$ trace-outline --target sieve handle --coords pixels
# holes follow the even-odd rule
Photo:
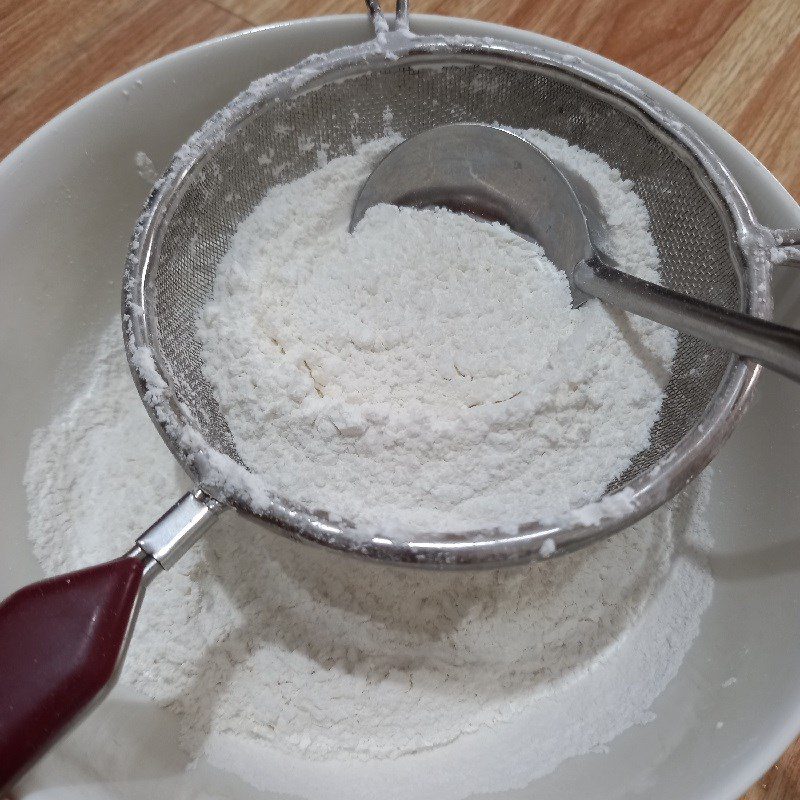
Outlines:
[[[214,522],[225,506],[198,489],[187,493],[138,538],[135,546],[123,558],[23,587],[0,604],[0,796],[109,691],[119,671],[145,587],[154,576],[171,567]]]
[[[781,325],[707,303],[624,273],[605,263],[595,256],[579,263],[572,272],[572,281],[577,289],[606,303],[696,337],[712,345],[751,359],[800,383],[800,332]]]
[[[127,556],[117,560],[26,586],[10,596],[0,606],[0,796],[73,725],[76,719],[105,693],[115,676],[140,601],[145,565],[139,557]]]

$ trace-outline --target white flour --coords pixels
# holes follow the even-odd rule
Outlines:
[[[374,528],[443,530],[515,524],[594,501],[645,445],[662,400],[662,382],[674,351],[675,334],[664,327],[603,308],[596,299],[573,311],[567,280],[544,256],[540,248],[501,227],[443,210],[420,211],[383,205],[370,210],[352,237],[347,230],[353,199],[377,161],[397,140],[385,139],[362,146],[354,156],[336,159],[298,181],[274,188],[240,226],[217,272],[213,298],[200,314],[199,329],[207,375],[245,463],[281,495]],[[597,157],[543,133],[529,132],[528,136],[558,162],[583,174],[596,188],[610,225],[610,246],[624,269],[657,281],[658,260],[645,207],[626,181]]]
[[[182,747],[264,788],[316,798],[401,797],[423,769],[427,796],[455,800],[470,793],[523,785],[571,756],[600,749],[627,727],[651,719],[650,706],[677,672],[711,596],[711,579],[683,548],[707,544],[705,480],[624,533],[571,556],[504,571],[446,574],[384,568],[294,544],[230,512],[210,535],[149,589],[121,679],[179,716]],[[241,450],[284,492],[366,522],[438,527],[510,522],[594,498],[646,443],[675,337],[648,323],[608,312],[595,302],[573,313],[565,281],[535,248],[500,228],[444,213],[377,209],[352,241],[344,233],[349,198],[387,144],[383,141],[270,194],[238,235],[203,321],[207,367]],[[101,339],[77,396],[32,442],[26,478],[34,552],[50,574],[113,557],[187,488],[187,481],[153,428],[130,381],[115,322]],[[624,268],[653,279],[658,264],[643,206],[627,184],[597,158],[537,133],[534,140],[559,162],[565,160],[593,182],[610,217],[613,248]]]
[[[134,158],[134,162],[138,173],[141,178],[150,184],[157,180],[159,175],[154,166],[152,159],[144,151],[137,151]]]
[[[697,483],[675,501],[610,541],[568,557],[507,571],[447,574],[389,569],[294,544],[230,512],[205,540],[149,588],[121,679],[179,715],[183,746],[263,786],[303,793],[295,772],[274,768],[298,755],[315,770],[309,759],[374,759],[352,762],[347,774],[368,776],[364,797],[386,777],[385,797],[397,796],[396,775],[414,772],[414,752],[485,733],[501,744],[514,766],[498,757],[482,767],[479,779],[464,764],[440,787],[439,798],[462,796],[485,780],[487,790],[511,780],[524,781],[553,769],[565,757],[599,748],[627,726],[649,719],[648,708],[675,673],[698,630],[699,619],[710,598],[710,578],[694,562],[675,553],[686,543],[705,544],[705,492]],[[81,393],[33,442],[27,473],[31,535],[37,556],[48,573],[90,564],[125,552],[135,536],[187,488],[187,482],[151,424],[130,381],[115,320],[100,342]],[[326,761],[306,793],[317,798],[363,795],[336,783]],[[511,724],[516,718],[540,732],[535,749]],[[458,764],[456,741],[451,754],[448,770]],[[463,770],[470,780],[462,786],[457,775]]]

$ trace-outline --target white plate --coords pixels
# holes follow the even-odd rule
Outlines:
[[[26,515],[22,478],[31,431],[46,423],[61,401],[70,370],[69,353],[98,334],[118,308],[120,276],[130,230],[149,188],[133,163],[137,151],[146,151],[159,169],[197,126],[257,76],[291,65],[309,53],[358,42],[372,35],[366,16],[306,20],[234,34],[171,55],[132,72],[87,97],[46,125],[0,164],[0,258],[3,262],[0,301],[0,375],[4,384],[0,416],[0,506],[0,597],[40,575],[25,537]],[[800,727],[800,683],[795,679],[800,656],[800,541],[795,526],[799,516],[800,387],[767,375],[750,413],[717,460],[712,501],[712,527],[717,542],[710,557],[718,584],[699,636],[678,674],[654,706],[656,720],[620,735],[606,752],[567,760],[556,772],[521,790],[496,795],[507,800],[538,797],[645,798],[735,798],[782,752]],[[24,797],[252,797],[261,795],[237,779],[205,766],[186,776],[171,717],[120,689],[26,778],[19,790]],[[752,155],[700,113],[652,82],[613,65],[705,135],[743,186],[762,222],[775,227],[800,226],[800,208]],[[412,21],[418,31],[489,35],[530,44],[544,43],[608,66],[610,62],[576,48],[521,31],[470,21],[418,15]],[[436,776],[446,777],[446,755],[438,766],[427,762],[416,780],[397,789],[402,798],[435,796]],[[92,747],[99,739],[115,741],[118,764],[103,766],[120,780],[109,785],[92,778]],[[778,297],[778,310],[799,325],[798,304]],[[777,283],[786,299],[799,294],[784,276]],[[313,778],[294,765],[298,789]],[[474,753],[475,786],[480,785],[481,752]],[[346,769],[331,767],[330,778],[346,782]]]

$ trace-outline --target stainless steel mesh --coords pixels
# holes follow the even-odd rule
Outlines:
[[[240,220],[249,213],[271,185],[297,179],[317,167],[316,147],[323,142],[332,156],[354,152],[357,142],[383,135],[388,125],[406,137],[437,124],[458,121],[475,121],[544,130],[598,154],[631,181],[649,209],[664,285],[729,308],[739,308],[742,265],[731,218],[710,183],[699,179],[696,166],[637,112],[601,90],[548,68],[503,64],[476,56],[431,70],[402,64],[364,72],[345,81],[324,83],[290,102],[268,103],[194,170],[164,230],[158,259],[151,267],[159,339],[167,374],[177,398],[187,407],[208,443],[242,463],[213,393],[201,370],[201,351],[195,336],[195,317],[212,290],[215,271]],[[651,433],[651,443],[608,489],[617,489],[669,453],[678,441],[695,425],[719,387],[730,356],[683,334],[679,342],[661,411]]]

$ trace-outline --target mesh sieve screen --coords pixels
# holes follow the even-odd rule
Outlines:
[[[150,273],[160,345],[176,397],[188,408],[208,443],[240,461],[214,392],[202,374],[200,348],[195,335],[195,317],[212,290],[215,271],[240,220],[249,213],[272,184],[294,180],[317,167],[316,147],[325,144],[331,157],[354,152],[358,142],[382,136],[388,124],[404,137],[447,122],[473,121],[544,130],[600,155],[632,182],[648,208],[662,264],[662,282],[667,286],[728,308],[739,308],[741,262],[728,213],[675,151],[643,124],[634,111],[606,101],[595,89],[569,81],[541,67],[481,63],[477,54],[472,63],[456,62],[430,71],[397,64],[321,86],[289,102],[268,103],[194,171],[166,227],[157,261]],[[609,489],[618,488],[664,456],[697,421],[721,383],[730,356],[681,334],[661,411],[651,431],[651,443]]]

